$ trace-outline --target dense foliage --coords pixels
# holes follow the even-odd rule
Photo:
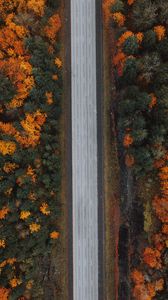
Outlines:
[[[62,88],[62,63],[60,55],[60,41],[59,32],[61,28],[61,20],[58,12],[59,8],[58,0],[0,0],[0,273],[0,299],[24,299],[29,299],[36,288],[34,281],[37,270],[37,260],[51,252],[52,245],[59,237],[56,218],[60,211],[59,206],[61,171],[59,136],[59,118],[61,110]]]
[[[159,232],[154,232],[150,241],[150,247],[146,246],[142,250],[140,262],[132,272],[133,290],[133,298],[140,300],[163,299],[168,299],[167,274],[167,250],[168,244],[167,240],[168,228],[168,157],[167,153],[168,145],[167,141],[168,131],[168,24],[168,5],[167,1],[149,0],[104,0],[105,22],[111,25],[115,42],[113,49],[112,57],[116,83],[117,95],[117,112],[119,139],[123,147],[122,150],[124,154],[126,166],[132,169],[135,179],[144,177],[149,178],[160,185],[160,189],[157,194],[151,202],[153,215],[157,217],[156,221]]]

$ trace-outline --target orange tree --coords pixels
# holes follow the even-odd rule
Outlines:
[[[58,11],[60,1],[30,0],[0,0],[0,129],[0,273],[0,291],[2,299],[19,299],[35,288],[34,281],[38,261],[50,253],[53,244],[59,237],[56,218],[60,210],[59,206],[61,171],[59,136],[59,118],[61,110],[62,88],[62,63],[60,55],[60,39],[59,34],[61,27],[61,21]]]

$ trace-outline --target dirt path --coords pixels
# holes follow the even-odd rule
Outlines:
[[[62,108],[62,112],[60,120],[60,144],[61,150],[62,172],[61,193],[60,198],[61,202],[60,204],[61,214],[56,222],[59,224],[60,238],[59,242],[53,250],[50,265],[49,275],[49,279],[46,285],[45,290],[44,300],[66,300],[70,298],[72,282],[71,281],[72,275],[71,277],[69,273],[70,269],[69,263],[70,264],[72,260],[71,253],[71,162],[71,133],[70,126],[71,122],[70,117],[70,51],[70,25],[69,27],[70,17],[69,18],[70,9],[69,4],[67,0],[63,0],[61,6],[60,11],[63,27],[62,25],[61,38],[61,55],[63,63],[63,85]]]
[[[96,3],[96,62],[97,72],[96,76],[97,82],[97,133],[98,149],[97,153],[98,159],[98,240],[99,238],[98,245],[98,249],[99,271],[99,300],[104,300],[104,283],[105,271],[104,264],[105,260],[104,253],[105,230],[104,223],[104,189],[103,180],[104,176],[103,161],[104,154],[103,147],[103,142],[104,138],[103,133],[103,83],[102,85],[103,79],[103,33],[102,10],[102,0],[97,0]]]
[[[115,106],[116,97],[115,92],[115,84],[112,78],[113,78],[111,58],[112,54],[111,52],[113,48],[112,41],[112,33],[107,30],[104,25],[103,36],[103,62],[104,68],[103,72],[104,94],[103,122],[104,134],[103,132],[104,140],[104,174],[105,214],[105,247],[104,251],[105,261],[105,300],[118,300],[118,286],[119,280],[118,257],[119,230],[120,224],[120,212],[119,203],[120,199],[119,176],[119,167],[116,135],[115,128],[115,122],[114,113],[112,107]]]

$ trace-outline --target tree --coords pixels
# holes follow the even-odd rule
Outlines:
[[[168,59],[168,39],[166,38],[164,38],[164,39],[159,42],[161,43],[158,43],[157,48],[157,49],[160,54],[162,58],[162,60],[166,62]]]
[[[16,88],[15,87],[12,83],[10,79],[6,76],[2,74],[0,76],[0,83],[1,81],[0,88],[0,103],[2,106],[6,103],[11,101],[14,96],[16,92]]]
[[[148,133],[146,129],[135,129],[137,130],[133,130],[132,133],[134,139],[134,143],[135,145],[139,145],[143,143],[147,138],[148,137]]]
[[[142,47],[144,47],[146,49],[153,50],[155,48],[156,44],[156,35],[154,31],[152,30],[147,30],[146,32],[145,30],[144,37],[144,38],[142,42]]]
[[[166,34],[166,28],[162,25],[158,25],[154,27],[154,31],[157,37],[158,41],[160,41],[164,39]]]
[[[130,37],[124,42],[123,47],[123,52],[128,55],[134,55],[138,53],[139,46],[138,41],[136,37],[137,36],[132,36]]]
[[[133,25],[136,29],[141,31],[149,29],[156,23],[157,13],[157,7],[155,3],[154,3],[150,0],[136,0],[133,6],[132,13]]]
[[[123,13],[124,11],[124,6],[123,1],[119,0],[116,0],[111,7],[111,9],[110,9],[112,13],[121,12]]]
[[[162,0],[158,0],[157,3],[159,11],[159,12],[158,16],[161,24],[166,23],[167,25],[168,21],[168,3],[166,1]]]
[[[144,176],[153,170],[153,159],[151,151],[144,145],[143,145],[139,147],[132,147],[132,153],[135,159],[136,163],[134,166],[134,171],[136,176],[139,177]]]
[[[123,73],[122,82],[125,84],[133,84],[135,82],[137,75],[137,63],[135,58],[128,58],[125,63]]]
[[[148,84],[151,82],[159,68],[161,64],[161,62],[159,54],[156,52],[152,52],[154,53],[146,54],[141,58],[138,61],[138,66],[139,80],[143,82],[144,81]]]
[[[36,285],[34,290],[29,291],[29,298],[42,298],[37,292],[41,284],[40,279],[37,274],[37,260],[44,258],[51,253],[51,248],[55,240],[59,238],[58,227],[56,222],[57,216],[60,211],[59,198],[61,179],[61,166],[59,136],[60,125],[59,120],[61,110],[62,90],[62,66],[60,50],[60,45],[57,34],[60,29],[60,20],[57,9],[58,1],[31,0],[9,1],[0,0],[1,23],[0,30],[0,136],[0,213],[1,224],[0,231],[0,269],[1,273],[0,282],[0,299],[10,286],[10,299],[21,299],[30,280],[36,280]],[[58,56],[61,63],[60,67],[54,62]],[[58,234],[53,236],[53,232]]]
[[[158,90],[163,85],[167,85],[168,83],[168,63],[164,63],[166,64],[160,64],[158,68],[156,73],[155,74],[155,78],[154,76],[153,81],[154,87]]]

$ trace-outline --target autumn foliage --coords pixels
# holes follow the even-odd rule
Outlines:
[[[142,273],[142,272],[139,271],[135,269],[136,270],[133,270],[131,275],[132,277],[133,283],[134,281],[135,286],[133,290],[133,297],[138,300],[151,300],[156,296],[157,292],[162,291],[164,287],[164,283],[163,279],[160,279],[154,282],[147,283]]]
[[[59,14],[54,14],[56,15],[51,16],[48,22],[48,24],[44,29],[44,31],[46,35],[50,40],[54,42],[56,38],[56,36],[59,31],[61,27],[61,20]]]
[[[128,133],[124,136],[123,145],[128,148],[131,144],[132,146],[133,140],[132,136]]]
[[[166,285],[167,275],[166,271],[167,265],[165,257],[167,252],[168,242],[167,236],[168,232],[168,158],[167,154],[168,114],[168,88],[168,57],[167,53],[168,49],[168,30],[167,32],[168,5],[166,1],[132,0],[123,1],[117,0],[112,1],[104,1],[105,28],[111,32],[113,47],[111,50],[111,71],[113,75],[113,84],[116,90],[116,104],[117,108],[116,119],[116,125],[118,132],[119,146],[119,156],[123,155],[125,163],[126,169],[131,168],[135,190],[139,188],[139,182],[148,182],[148,193],[145,190],[142,198],[144,207],[148,204],[150,208],[149,212],[151,225],[147,232],[137,237],[140,241],[136,241],[136,245],[133,250],[130,245],[131,259],[130,266],[132,269],[131,277],[133,285],[132,293],[133,299],[141,300],[162,299],[167,299],[167,289]],[[133,221],[123,213],[131,228]],[[144,225],[146,220],[145,208],[144,209]],[[140,202],[138,191],[136,191],[136,196]],[[153,190],[158,187],[153,197]],[[130,228],[130,235],[133,233]]]
[[[160,257],[161,259],[161,254],[157,249],[153,249],[148,247],[146,248],[145,249],[143,255],[143,259],[144,261],[149,267],[153,268],[157,268],[157,269],[161,268],[161,262]]]
[[[15,299],[30,299],[34,298],[41,299],[43,292],[41,280],[37,274],[37,267],[41,275],[44,270],[40,270],[39,259],[43,260],[50,255],[54,244],[60,237],[58,226],[57,216],[59,212],[59,198],[61,178],[61,169],[59,133],[59,119],[61,110],[62,90],[62,67],[60,31],[62,26],[60,11],[60,1],[30,0],[0,0],[0,124],[0,219],[1,223],[0,230],[0,300]]]
[[[0,299],[3,300],[8,300],[9,298],[8,299],[10,291],[11,290],[1,287],[0,288]]]
[[[166,28],[163,26],[159,25],[154,27],[154,32],[155,32],[158,39],[160,42],[165,36],[166,32]]]
[[[122,13],[118,12],[114,13],[112,15],[113,20],[120,26],[123,26],[125,22],[125,17]]]
[[[125,163],[127,167],[132,167],[134,165],[135,161],[134,157],[132,156],[134,155],[128,154],[127,154],[125,158]]]

